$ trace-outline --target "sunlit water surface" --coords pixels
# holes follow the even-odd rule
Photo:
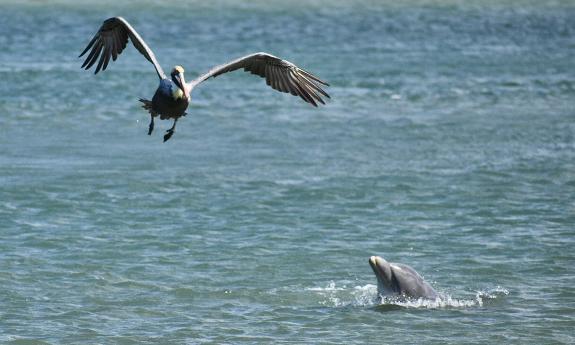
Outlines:
[[[398,3],[326,1],[254,2],[107,1],[99,2],[7,0],[0,6],[0,342],[11,344],[187,344],[203,343],[392,344],[437,343],[517,344],[574,343],[575,315],[575,6],[570,1],[411,1]],[[184,65],[188,79],[234,57],[265,50],[298,64],[329,82],[330,102],[317,110],[296,98],[270,90],[261,79],[242,73],[222,76],[199,87],[193,94],[193,104],[171,140],[162,144],[162,134],[172,123],[158,121],[153,136],[146,135],[149,118],[136,99],[151,97],[158,83],[152,66],[130,46],[102,75],[83,71],[78,56],[104,18],[117,15],[126,17],[155,51],[166,71],[176,64]],[[443,298],[380,304],[368,259],[372,254],[414,266],[434,287]]]

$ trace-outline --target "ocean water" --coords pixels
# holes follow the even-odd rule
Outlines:
[[[6,0],[0,2],[0,327],[0,344],[19,344],[575,344],[575,3],[568,1],[289,1],[60,1]],[[157,121],[155,134],[147,136],[148,116],[136,100],[151,97],[158,83],[152,66],[131,46],[101,75],[81,70],[78,56],[104,19],[117,15],[125,16],[148,43],[165,69],[182,64],[188,80],[216,65],[251,52],[266,51],[298,64],[330,83],[331,101],[316,109],[297,98],[273,91],[260,79],[240,71],[210,80],[195,90],[191,107],[170,141],[162,144],[162,135],[172,122]],[[439,300],[380,304],[368,259],[372,254],[414,266],[443,297]]]

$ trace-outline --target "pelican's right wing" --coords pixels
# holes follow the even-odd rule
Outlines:
[[[91,48],[90,53],[82,65],[87,70],[100,58],[94,74],[97,74],[101,70],[105,70],[111,58],[114,62],[118,56],[123,51],[127,44],[129,38],[138,51],[149,61],[153,64],[160,79],[167,77],[156,59],[154,54],[145,42],[127,21],[121,17],[114,17],[105,20],[100,28],[88,45],[79,57],[83,56]]]

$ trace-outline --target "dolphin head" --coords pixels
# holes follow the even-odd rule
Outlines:
[[[378,281],[378,292],[381,294],[392,294],[397,292],[396,286],[397,284],[394,278],[394,274],[391,266],[389,262],[378,256],[370,256],[369,263]]]
[[[378,292],[381,297],[393,295],[400,295],[408,297],[434,299],[438,297],[437,293],[414,269],[407,265],[396,263],[390,263],[378,256],[370,256],[369,263],[378,281]]]

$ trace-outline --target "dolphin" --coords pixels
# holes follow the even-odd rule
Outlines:
[[[378,294],[383,297],[395,295],[406,297],[416,298],[435,299],[439,297],[438,293],[426,282],[423,279],[414,269],[407,265],[398,263],[391,263],[378,256],[370,256],[369,263],[377,278],[378,282]]]

